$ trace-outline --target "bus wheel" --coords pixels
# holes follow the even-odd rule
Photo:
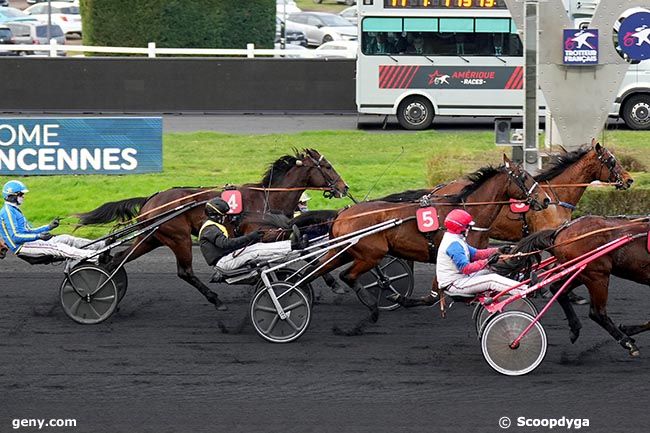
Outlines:
[[[432,123],[434,116],[433,106],[429,100],[420,96],[410,97],[401,102],[397,111],[397,117],[400,124],[403,128],[410,130],[423,130],[428,128]]]
[[[627,126],[635,130],[646,130],[650,129],[650,95],[646,94],[639,94],[631,97],[627,100],[623,108],[622,116]]]

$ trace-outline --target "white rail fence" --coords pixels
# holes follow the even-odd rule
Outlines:
[[[215,49],[193,48],[157,48],[155,42],[150,42],[147,47],[111,47],[76,45],[61,45],[53,38],[49,45],[17,44],[0,44],[0,52],[15,51],[19,53],[31,52],[51,57],[55,57],[68,52],[79,53],[78,56],[85,57],[84,53],[136,54],[145,55],[150,58],[154,58],[160,55],[178,55],[185,56],[189,55],[217,57],[221,56],[254,58],[259,57],[321,58],[333,57],[342,58],[355,58],[357,53],[353,50],[348,49],[344,50],[275,49],[256,49],[254,44],[247,44],[247,49]]]

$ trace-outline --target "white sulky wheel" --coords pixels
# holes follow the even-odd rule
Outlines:
[[[401,305],[387,299],[386,296],[394,293],[398,293],[403,297],[409,297],[412,293],[414,286],[414,279],[411,267],[407,261],[390,256],[386,256],[378,265],[379,271],[375,268],[361,275],[358,280],[365,289],[378,299],[378,309],[388,311],[397,309]],[[365,304],[360,297],[361,302]]]
[[[499,314],[489,320],[481,337],[481,347],[484,358],[493,369],[502,374],[512,376],[518,376],[526,374],[535,369],[544,359],[547,349],[547,337],[541,324],[537,322],[521,340],[518,347],[513,349],[509,346],[535,318],[526,313],[518,311],[507,311]]]
[[[521,311],[529,314],[535,317],[538,313],[537,308],[530,299],[522,298],[509,304],[504,307],[503,312],[510,311]],[[477,334],[480,338],[483,329],[488,319],[497,313],[490,314],[486,308],[482,304],[477,304],[474,311],[473,316],[475,323],[475,327]]]
[[[271,283],[271,290],[264,287],[258,291],[253,298],[250,305],[250,315],[253,326],[258,335],[269,342],[278,343],[286,343],[294,341],[301,337],[308,327],[311,319],[311,306],[308,298],[300,288],[293,288],[290,283],[278,281]],[[286,315],[285,319],[281,318],[271,297],[270,291],[273,291]]]
[[[73,269],[60,286],[60,297],[62,306],[66,315],[76,322],[82,324],[96,324],[102,322],[112,315],[118,303],[118,287],[114,281],[109,279],[110,274],[99,266],[84,264]]]

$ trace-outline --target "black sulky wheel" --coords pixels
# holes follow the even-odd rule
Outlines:
[[[296,272],[296,270],[291,268],[281,268],[273,272],[276,278],[270,277],[274,281],[293,283],[300,280],[302,278],[302,274]],[[313,306],[314,296],[314,291],[311,283],[301,284],[300,288],[307,297],[308,298],[310,307]],[[264,287],[264,283],[260,280],[255,287],[255,294]]]
[[[128,277],[124,267],[120,267],[117,271],[113,277],[113,279],[116,284],[118,291],[118,304],[121,302],[125,295],[128,287]]]
[[[530,299],[523,298],[512,302],[504,307],[503,312],[508,311],[521,311],[529,314],[535,317],[538,313],[537,309]],[[479,338],[484,327],[488,320],[496,313],[490,314],[486,308],[482,304],[477,304],[473,313],[473,317],[475,322],[475,329]]]
[[[536,322],[527,334],[522,338],[517,347],[511,347],[514,340],[534,321],[533,317],[526,313],[518,311],[509,311],[498,314],[488,321],[481,338],[481,347],[485,360],[494,370],[502,374],[512,376],[518,376],[526,374],[534,370],[544,359],[547,349],[547,338],[541,323]]]
[[[289,283],[277,281],[271,283],[271,290],[264,287],[255,294],[250,305],[250,316],[254,328],[260,337],[272,343],[288,343],[296,340],[301,337],[308,327],[311,319],[311,309],[308,298],[301,289],[295,288]],[[281,317],[272,298],[271,292],[275,295],[280,306],[286,315],[284,318]]]
[[[392,293],[398,293],[404,297],[411,296],[414,286],[414,279],[412,269],[408,261],[389,256],[386,256],[377,267],[362,275],[358,279],[362,286],[378,299],[379,309],[386,311],[394,310],[400,307],[400,305],[385,298]],[[360,298],[364,305],[369,306]]]
[[[64,280],[60,289],[60,297],[62,306],[66,315],[76,322],[82,324],[97,324],[111,316],[118,304],[118,286],[114,280],[109,280],[110,273],[97,265],[83,264],[71,270],[69,275]]]

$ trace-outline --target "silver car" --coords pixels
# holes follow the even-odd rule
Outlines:
[[[14,36],[15,44],[24,44],[45,45],[49,45],[47,25],[36,21],[20,21],[18,22],[7,22],[4,25],[10,28]],[[66,39],[61,27],[57,25],[51,25],[49,37],[56,40],[59,45],[65,45]],[[48,51],[35,51],[34,54],[48,54]],[[58,55],[65,55],[65,52],[57,52]],[[31,54],[31,52],[26,53]]]
[[[357,27],[338,15],[329,13],[319,12],[304,12],[290,15],[287,20],[295,24],[294,27],[302,31],[306,34],[309,45],[318,46],[323,43],[335,40],[357,40]]]

